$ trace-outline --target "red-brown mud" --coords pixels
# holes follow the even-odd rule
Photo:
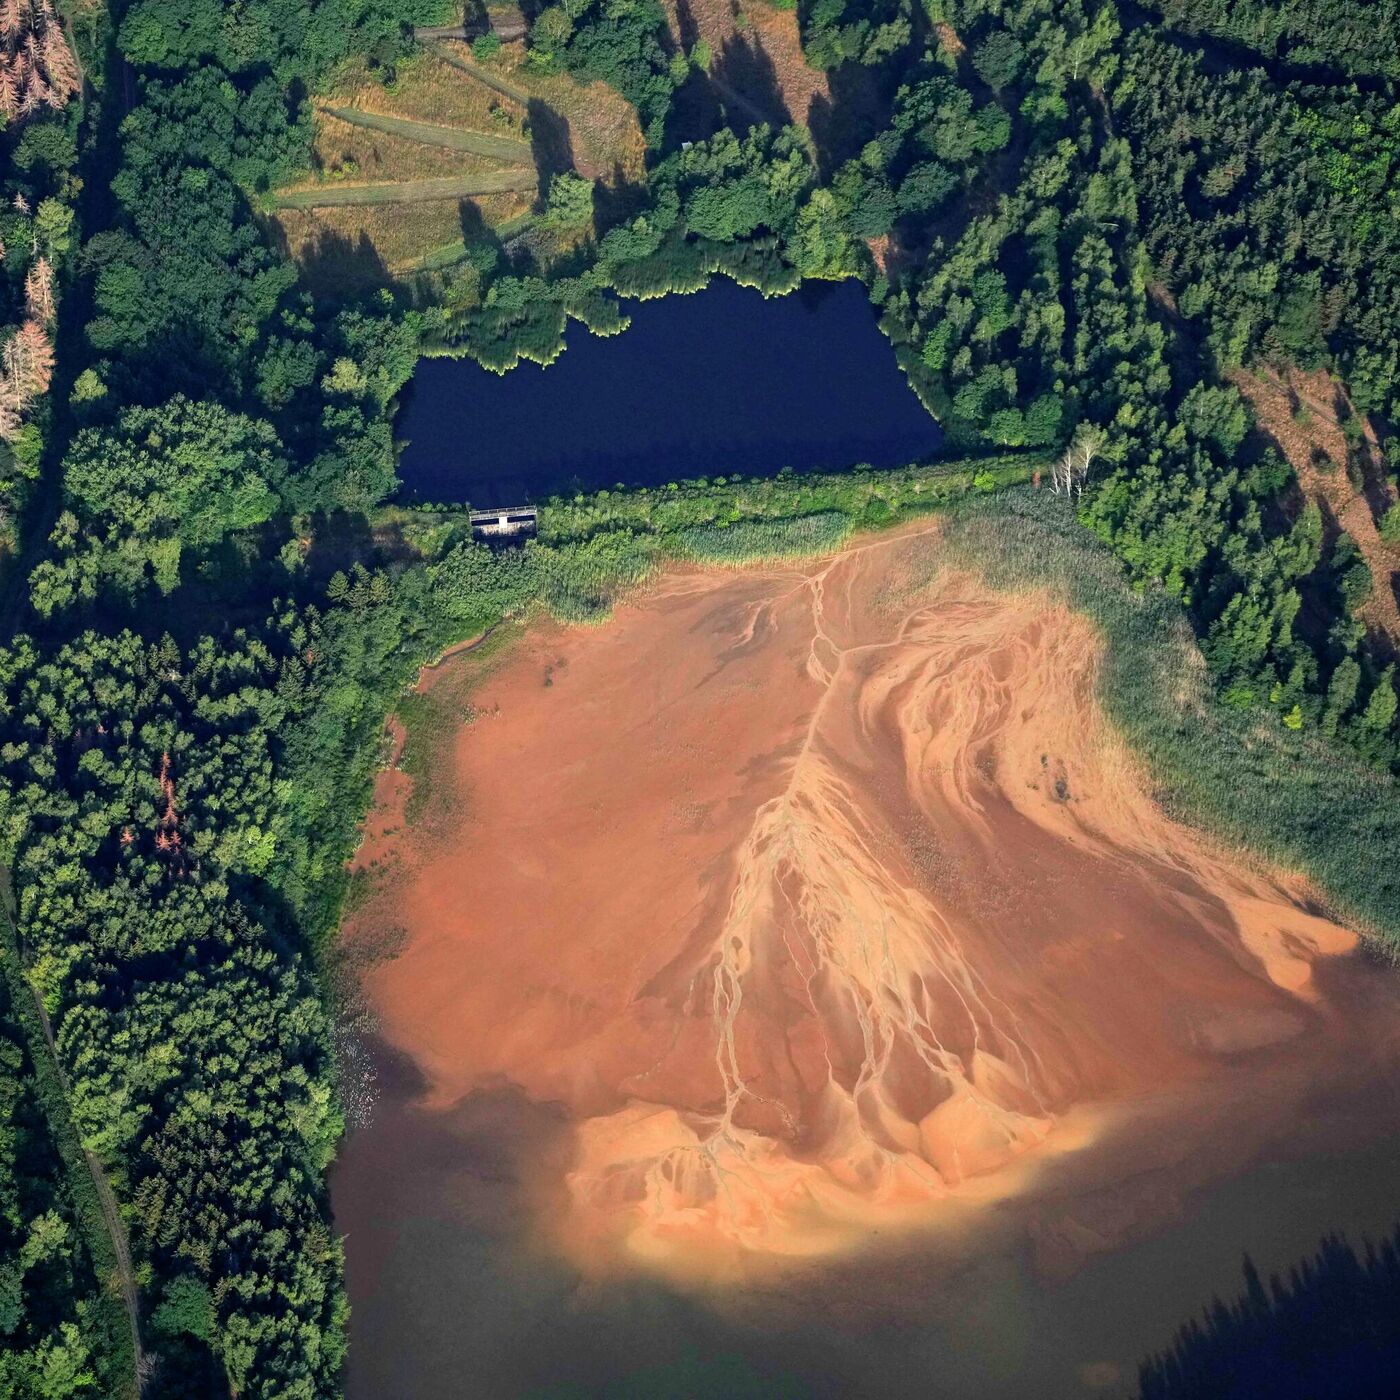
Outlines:
[[[794,567],[672,574],[597,629],[538,625],[486,676],[453,756],[466,816],[436,851],[418,856],[387,898],[408,946],[367,977],[384,1036],[422,1075],[421,1111],[448,1114],[483,1091],[547,1107],[565,1142],[534,1167],[539,1238],[586,1269],[637,1265],[674,1277],[714,1276],[802,1258],[838,1272],[853,1246],[963,1235],[988,1213],[1014,1212],[1052,1273],[1170,1220],[1191,1188],[1235,1172],[1309,1124],[1326,1137],[1327,1111],[1393,1060],[1400,1002],[1388,976],[1360,965],[1355,935],[1320,913],[1301,880],[1253,867],[1164,816],[1095,704],[1099,640],[1086,622],[1043,594],[1005,595],[940,564],[938,527],[925,524]],[[530,1179],[524,1142],[511,1170]]]

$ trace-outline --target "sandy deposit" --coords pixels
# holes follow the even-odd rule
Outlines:
[[[1088,624],[1044,596],[998,596],[970,576],[940,569],[937,529],[923,524],[802,567],[674,574],[598,629],[534,628],[482,682],[454,755],[464,817],[438,850],[419,855],[376,913],[408,929],[405,951],[367,976],[386,1039],[412,1059],[426,1084],[422,1110],[450,1113],[484,1090],[558,1106],[573,1128],[567,1163],[539,1186],[550,1240],[593,1264],[622,1256],[681,1271],[820,1254],[1038,1196],[1031,1231],[1052,1268],[1107,1246],[1178,1210],[1182,1190],[1243,1165],[1385,1049],[1396,998],[1360,975],[1353,934],[1311,909],[1301,883],[1249,868],[1163,816],[1095,708],[1098,643]],[[1364,980],[1384,1006],[1338,1002]]]

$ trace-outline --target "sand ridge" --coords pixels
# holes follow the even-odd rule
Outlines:
[[[1235,1156],[1267,1138],[1357,1050],[1351,1021],[1333,1009],[1313,969],[1354,949],[1353,934],[1306,908],[1302,885],[1232,858],[1163,816],[1093,700],[1100,643],[1087,623],[1044,595],[1003,595],[940,563],[938,527],[924,523],[799,567],[671,574],[598,630],[536,626],[482,684],[481,719],[461,732],[454,757],[471,816],[391,894],[408,946],[367,980],[385,1034],[427,1077],[426,1110],[448,1110],[475,1092],[507,1084],[567,1112],[575,1137],[565,1213],[547,1231],[582,1258],[617,1255],[685,1273],[701,1260],[812,1257],[867,1239],[875,1229],[927,1227],[949,1203],[1005,1201],[1028,1191],[1046,1162],[1100,1163],[1102,1182],[1169,1161],[1201,1174],[1223,1167],[1203,1144],[1230,1132]],[[1099,1247],[1119,1226],[1059,1224],[1055,1248]]]

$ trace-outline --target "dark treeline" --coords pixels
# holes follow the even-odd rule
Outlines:
[[[1272,1400],[1364,1400],[1391,1393],[1400,1359],[1400,1230],[1377,1246],[1367,1243],[1360,1253],[1338,1236],[1325,1239],[1314,1256],[1265,1284],[1248,1258],[1244,1265],[1245,1291],[1232,1303],[1216,1300],[1199,1319],[1184,1324],[1170,1348],[1141,1365],[1138,1400],[1249,1400],[1267,1395]]]
[[[1188,34],[1208,34],[1289,62],[1331,68],[1342,74],[1400,76],[1400,6],[1393,0],[1261,0],[1143,0],[1148,8],[1160,14],[1167,23]]]

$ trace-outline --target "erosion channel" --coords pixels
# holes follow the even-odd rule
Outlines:
[[[378,1103],[347,1142],[332,1181],[338,1227],[346,1234],[352,1311],[349,1386],[352,1397],[683,1396],[1062,1397],[1125,1393],[1138,1361],[1216,1290],[1232,1291],[1244,1249],[1266,1268],[1288,1264],[1328,1229],[1384,1230],[1397,1161],[1400,990],[1294,876],[1255,867],[1164,816],[1094,699],[1101,642],[1089,624],[1045,593],[999,593],[945,560],[938,521],[925,520],[801,564],[671,571],[596,628],[537,623],[489,659],[457,657],[432,682],[459,688],[464,721],[445,752],[433,819],[404,824],[405,775],[386,772],[360,860],[376,872],[376,891],[350,918],[344,938],[388,950],[363,975],[377,1025]]]

